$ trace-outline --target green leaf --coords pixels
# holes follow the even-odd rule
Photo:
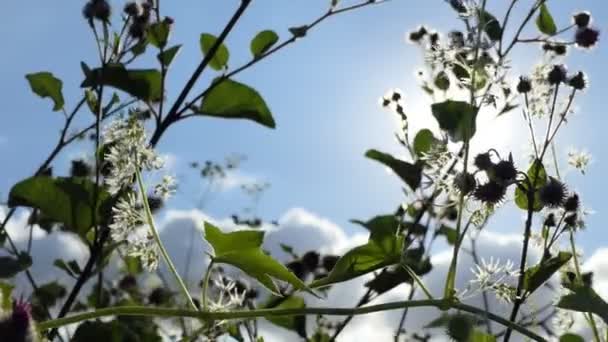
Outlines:
[[[148,32],[147,38],[150,44],[160,49],[165,47],[167,43],[169,36],[171,26],[168,22],[164,21],[160,21],[152,24],[148,27],[147,34]]]
[[[554,35],[557,31],[557,27],[553,18],[546,4],[547,3],[542,3],[538,17],[536,19],[536,24],[539,31],[547,35]]]
[[[16,258],[8,256],[0,256],[0,279],[12,278],[20,272],[24,271],[29,268],[32,264],[32,260],[29,255],[24,253],[20,255]]]
[[[209,64],[212,68],[216,70],[220,70],[226,67],[229,59],[229,52],[227,48],[224,44],[221,44],[212,58]],[[202,51],[204,55],[207,55],[210,51],[212,47],[216,44],[217,39],[214,35],[203,33],[200,37],[200,46]]]
[[[85,73],[86,78],[80,86],[84,88],[91,87],[96,87],[102,85],[110,86],[122,90],[139,99],[145,101],[150,101],[154,102],[158,101],[162,98],[161,89],[161,74],[158,70],[152,69],[127,69],[121,64],[109,64],[102,72],[101,68],[96,68]]]
[[[546,184],[547,180],[547,175],[545,169],[541,161],[535,160],[529,168],[527,172],[528,177],[531,183],[535,184],[534,203],[532,208],[535,212],[542,210],[543,206],[540,200],[540,195],[538,189]],[[515,192],[515,202],[518,207],[523,210],[528,210],[528,186],[527,182],[523,182],[521,185],[516,187]]]
[[[580,336],[575,334],[567,333],[568,334],[564,334],[559,338],[559,342],[585,342],[585,339]]]
[[[18,183],[10,190],[8,203],[9,207],[24,206],[39,209],[45,216],[54,221],[63,223],[67,230],[74,232],[84,237],[86,233],[94,224],[93,219],[95,215],[100,222],[103,218],[102,210],[106,201],[110,198],[109,194],[103,190],[99,191],[97,214],[93,215],[94,192],[95,184],[88,179],[80,178],[55,178],[43,176],[35,176]]]
[[[314,288],[324,286],[349,280],[387,266],[394,265],[400,263],[404,244],[404,237],[383,229],[370,233],[370,237],[367,244],[356,247],[352,249],[342,256],[328,275],[324,278],[313,281],[310,286]]]
[[[450,80],[446,72],[444,71],[440,71],[436,76],[434,82],[435,86],[439,89],[445,91],[449,89],[450,85]]]
[[[370,159],[377,161],[388,167],[400,177],[412,190],[416,190],[420,184],[422,176],[422,169],[419,165],[411,164],[395,158],[388,154],[373,149],[366,152],[365,156]]]
[[[586,313],[592,313],[598,315],[606,323],[608,323],[608,304],[590,287],[582,285],[575,285],[571,287],[572,293],[562,296],[557,305],[557,307],[568,310]]]
[[[265,30],[260,32],[255,36],[251,42],[250,47],[251,52],[254,58],[258,58],[268,51],[272,46],[278,42],[279,37],[274,31],[270,30]]]
[[[458,235],[456,229],[449,227],[445,225],[443,225],[436,231],[435,235],[438,236],[442,235],[445,236],[447,241],[449,245],[455,245],[455,244],[458,239]]]
[[[572,254],[567,252],[559,252],[558,255],[542,261],[538,264],[527,269],[524,276],[524,288],[528,293],[532,293],[546,282],[554,274],[572,258]]]
[[[54,103],[53,111],[58,111],[64,108],[64,98],[62,92],[62,88],[63,84],[61,80],[57,78],[50,72],[40,72],[29,74],[25,76],[28,81],[32,91],[37,95],[43,98],[49,97]]]
[[[56,282],[51,282],[38,287],[39,288],[34,291],[34,295],[38,303],[45,307],[52,307],[56,304],[58,300],[64,297],[67,293],[65,287]]]
[[[471,336],[470,337],[469,342],[495,342],[497,341],[495,336],[486,333],[479,330],[474,330]]]
[[[351,222],[362,226],[370,232],[370,238],[373,239],[390,234],[395,235],[400,230],[405,232],[409,232],[414,235],[424,235],[426,231],[426,227],[420,224],[414,224],[410,222],[404,222],[395,215],[391,214],[387,215],[377,216],[366,222],[358,220],[351,220]]]
[[[306,317],[301,315],[299,316],[268,316],[264,318],[270,322],[276,325],[296,332],[301,337],[306,338]],[[262,308],[269,309],[273,308],[276,309],[302,309],[306,307],[304,299],[298,296],[291,296],[287,297],[272,297]]]
[[[451,139],[456,142],[470,140],[474,135],[476,131],[476,119],[479,109],[466,102],[448,100],[443,102],[433,104],[431,108],[433,115],[438,122],[441,129],[447,132]]]
[[[12,292],[15,286],[11,284],[0,282],[0,310],[6,312],[12,310]]]
[[[183,45],[177,45],[172,47],[157,55],[157,58],[160,63],[166,67],[168,67],[172,62],[180,50],[182,46]]]
[[[86,321],[78,326],[71,341],[74,342],[111,342],[134,341],[139,341],[139,337],[128,331],[126,327],[121,324],[116,320],[108,322],[94,321]]]
[[[201,115],[234,119],[246,119],[251,120],[270,128],[275,128],[276,124],[267,105],[259,93],[254,89],[241,83],[228,79],[217,79],[213,82],[221,82],[210,91],[203,99],[201,106],[198,111]]]
[[[429,258],[424,257],[424,248],[420,247],[418,248],[408,249],[402,258],[399,266],[386,268],[373,279],[367,282],[365,286],[373,290],[378,294],[382,294],[389,291],[403,283],[413,284],[414,280],[402,265],[406,265],[419,277],[429,273],[432,269],[432,265]]]
[[[480,11],[479,16],[480,25],[484,31],[491,40],[496,41],[500,40],[502,35],[502,29],[499,22],[494,15],[484,10],[485,11]]]
[[[416,155],[420,157],[429,152],[433,146],[433,145],[441,143],[437,138],[435,138],[433,133],[428,129],[421,129],[416,135],[414,139],[413,144],[414,151]]]
[[[580,335],[570,333],[566,333],[560,337],[559,342],[584,342],[584,341],[583,337],[579,336]]]
[[[72,260],[67,263],[64,260],[60,259],[56,259],[53,264],[56,267],[64,271],[69,275],[74,278],[78,276],[81,272],[80,266],[79,265],[76,260]]]
[[[289,283],[297,290],[302,290],[311,291],[306,285],[283,265],[262,251],[261,247],[263,240],[264,232],[255,230],[245,230],[227,233],[223,233],[220,229],[205,221],[205,238],[214,250],[213,262],[218,263],[225,263],[236,267],[257,280],[264,286],[274,294],[280,295],[280,291],[275,283],[275,279]]]

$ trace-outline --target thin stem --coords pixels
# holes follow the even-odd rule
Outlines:
[[[275,316],[322,315],[340,316],[361,315],[410,307],[432,307],[441,308],[447,305],[451,308],[477,315],[486,315],[492,320],[500,324],[513,329],[535,341],[548,342],[544,338],[518,324],[491,313],[486,313],[483,309],[460,303],[449,302],[437,300],[430,300],[400,301],[356,308],[333,308],[311,307],[296,309],[266,309],[218,312],[152,307],[124,306],[105,308],[60,319],[41,322],[36,326],[40,331],[63,326],[87,320],[110,316],[143,316],[166,317],[188,317],[206,320],[217,320],[246,319]]]
[[[184,283],[176,269],[157,231],[148,201],[146,194],[146,189],[143,183],[140,172],[136,170],[136,179],[140,190],[141,198],[143,203],[147,221],[154,238],[169,269],[175,278],[183,294],[186,298],[188,303],[193,310],[198,310]]]
[[[210,278],[212,273],[212,269],[214,265],[214,263],[213,259],[212,259],[207,267],[205,274],[204,279],[202,290],[202,296],[201,301],[203,310],[207,310],[208,289],[209,287]]]

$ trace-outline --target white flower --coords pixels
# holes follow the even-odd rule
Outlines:
[[[158,268],[159,260],[158,247],[154,239],[149,236],[145,238],[140,238],[129,242],[128,251],[128,256],[139,258],[144,268],[150,272],[154,271]]]
[[[144,216],[141,210],[142,206],[138,202],[137,197],[135,193],[129,193],[120,198],[116,204],[112,209],[113,219],[113,223],[109,225],[111,237],[114,241],[119,242],[126,241],[128,237],[137,227],[142,225],[145,221]]]
[[[149,170],[160,169],[163,165],[163,161],[151,148],[147,147],[147,141],[144,128],[140,122],[132,118],[117,120],[111,123],[104,133],[104,144],[110,147],[104,158],[110,164],[110,173],[106,180],[110,194],[116,194],[125,187],[132,184],[135,178],[136,172],[141,169]]]
[[[175,193],[176,189],[176,181],[174,177],[167,175],[165,175],[160,183],[155,186],[154,193],[157,196],[161,197],[165,201]]]
[[[568,164],[572,166],[578,170],[584,175],[591,160],[591,156],[588,152],[575,150],[574,149],[568,152]]]
[[[209,311],[229,311],[241,307],[245,299],[246,290],[240,291],[237,287],[235,281],[220,274],[217,278],[213,280],[213,283],[215,291],[215,297],[209,301]]]
[[[475,278],[469,283],[480,292],[487,291],[493,291],[498,300],[509,303],[515,298],[515,293],[514,288],[511,283],[518,277],[519,273],[515,268],[515,266],[511,260],[509,260],[503,264],[501,264],[500,260],[492,257],[488,261],[482,258],[481,263],[470,269],[475,276]]]

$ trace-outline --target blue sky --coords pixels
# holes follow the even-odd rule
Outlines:
[[[366,218],[393,210],[403,199],[399,181],[378,165],[363,158],[364,153],[369,147],[398,152],[393,138],[394,120],[377,106],[377,100],[388,88],[397,87],[404,89],[411,108],[424,109],[429,103],[415,84],[414,70],[422,64],[418,50],[404,42],[404,33],[422,23],[444,31],[458,24],[450,8],[441,0],[416,1],[394,0],[328,20],[300,41],[238,76],[238,80],[253,86],[263,94],[277,121],[277,130],[270,130],[248,122],[197,118],[180,123],[164,136],[159,148],[162,152],[176,155],[180,166],[192,160],[219,160],[233,152],[249,156],[242,170],[253,177],[269,181],[273,185],[265,195],[259,209],[263,218],[274,219],[293,207],[303,207],[347,228],[350,218]],[[96,56],[90,32],[80,14],[82,1],[53,2],[34,0],[28,2],[4,1],[0,9],[5,15],[0,25],[3,46],[0,85],[4,123],[0,126],[0,163],[2,170],[0,193],[4,199],[12,184],[30,174],[52,148],[63,120],[61,114],[50,112],[50,102],[33,97],[23,75],[48,69],[64,81],[64,93],[68,108],[72,108],[81,94],[80,60],[94,66]],[[571,172],[567,179],[597,213],[588,220],[589,228],[580,239],[585,248],[592,249],[605,245],[603,226],[608,214],[603,175],[607,170],[608,150],[602,147],[606,122],[603,94],[608,85],[605,47],[601,45],[591,53],[572,52],[567,63],[572,70],[584,69],[590,75],[591,87],[577,102],[580,114],[568,126],[558,141],[559,147],[584,147],[593,154],[594,162],[587,176],[581,177]],[[197,38],[202,32],[218,33],[239,3],[235,0],[215,1],[183,0],[163,2],[163,12],[177,20],[171,42],[185,44],[169,77],[169,99],[173,97],[201,59]],[[249,40],[260,30],[273,29],[283,38],[289,38],[287,28],[309,23],[326,10],[329,0],[256,0],[227,40],[231,53],[230,65],[235,68],[249,59]],[[576,9],[592,10],[597,27],[604,28],[608,22],[608,6],[597,0],[581,0],[574,2],[549,2],[555,16],[562,25]],[[220,216],[232,213],[240,198],[237,193],[226,193],[209,207],[212,214]],[[538,50],[516,51],[515,69],[526,71],[540,56]],[[496,222],[496,230],[519,231],[519,213],[511,211],[503,216],[516,220]],[[65,170],[70,158],[84,151],[88,145],[80,145],[65,152],[55,163],[57,170]],[[188,199],[178,199],[171,204],[179,209],[193,207]],[[209,71],[195,89],[201,90],[214,74]],[[514,150],[518,151],[525,142],[514,132]],[[83,112],[80,123],[90,122],[91,116]],[[495,8],[500,1],[490,1],[490,8]],[[150,66],[153,61],[149,59],[139,65]],[[429,115],[427,110],[409,115]],[[112,1],[119,10],[123,2]]]

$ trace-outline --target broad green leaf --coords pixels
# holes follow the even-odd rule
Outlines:
[[[278,42],[279,37],[274,31],[270,30],[265,30],[260,32],[255,36],[251,42],[250,48],[252,55],[256,58],[258,58],[268,51],[272,46]]]
[[[539,31],[547,35],[554,35],[557,31],[557,27],[551,14],[546,4],[547,3],[542,3],[539,13],[538,17],[536,19],[536,24]]]
[[[205,238],[214,250],[213,260],[217,263],[225,263],[236,267],[257,280],[269,290],[275,294],[281,295],[279,289],[275,283],[275,280],[283,281],[292,285],[295,289],[310,291],[310,289],[298,278],[283,265],[268,255],[261,249],[264,233],[260,231],[246,230],[228,233],[224,233],[218,228],[205,221]]]
[[[177,45],[167,49],[163,52],[158,54],[157,57],[160,63],[166,67],[168,67],[172,62],[180,50],[182,46],[183,45]]]
[[[171,26],[168,22],[164,21],[160,21],[152,24],[148,27],[148,32],[147,38],[150,44],[158,48],[164,48],[166,45],[169,37]]]
[[[499,22],[494,15],[486,11],[481,11],[480,9],[479,18],[480,24],[482,28],[487,35],[491,40],[496,41],[500,40],[502,35],[502,29]]]
[[[215,82],[220,82],[203,99],[201,106],[198,111],[200,115],[233,119],[249,119],[268,127],[275,128],[276,124],[267,105],[259,93],[254,89],[244,84],[228,79],[216,79]]]
[[[328,285],[349,280],[387,266],[399,264],[401,260],[404,243],[404,237],[390,232],[390,230],[382,230],[371,233],[368,241],[365,245],[361,245],[352,249],[341,257],[328,275],[324,278],[313,281],[310,286],[314,288]]]
[[[449,227],[445,225],[443,225],[436,231],[435,235],[437,236],[441,235],[445,237],[449,245],[455,245],[455,244],[458,239],[458,235],[456,229]]]
[[[491,335],[479,330],[474,330],[469,340],[469,342],[496,342],[497,340],[495,336]]]
[[[306,316],[266,316],[266,320],[276,325],[295,332],[301,337],[306,337]],[[304,299],[298,296],[292,296],[286,297],[271,297],[269,301],[262,307],[266,309],[302,309],[306,307]]]
[[[538,189],[545,185],[547,181],[547,175],[545,169],[541,161],[536,160],[529,168],[527,172],[528,177],[535,186],[536,190],[534,194],[535,199],[532,210],[537,211],[542,210],[543,206],[540,200],[540,195]],[[528,210],[528,186],[526,182],[525,182],[515,188],[515,202],[518,207],[523,210]]]
[[[222,42],[219,46],[216,52],[212,57],[209,64],[212,68],[216,70],[220,70],[226,67],[229,59],[229,52],[226,46]],[[217,43],[217,37],[211,34],[203,33],[200,37],[200,44],[201,50],[204,55],[209,55],[211,48]]]
[[[396,215],[390,214],[375,217],[366,222],[358,220],[351,220],[351,222],[362,226],[370,232],[370,239],[374,239],[388,234],[396,235],[398,231],[409,232],[414,235],[423,235],[426,231],[426,227],[420,224],[414,224],[410,222],[402,222]]]
[[[406,251],[406,255],[403,257],[399,266],[387,268],[381,272],[373,279],[367,282],[365,286],[373,290],[378,294],[382,294],[389,291],[403,283],[413,284],[414,280],[408,272],[400,265],[407,265],[417,276],[421,277],[429,273],[432,269],[432,265],[429,258],[424,258],[424,248],[414,248]]]
[[[474,325],[479,325],[484,323],[484,320],[476,316],[462,313],[455,313],[451,314],[447,313],[443,313],[437,318],[426,324],[423,328],[440,328],[447,327],[452,319],[465,319],[469,321]]]
[[[8,312],[8,311],[12,310],[12,292],[14,288],[14,285],[2,282],[0,282],[0,311]]]
[[[43,176],[35,176],[18,183],[10,190],[8,203],[9,207],[24,206],[39,209],[44,215],[53,221],[63,223],[66,229],[84,237],[87,231],[94,225],[93,219],[96,215],[98,222],[103,219],[102,209],[106,200],[111,196],[106,192],[100,189],[98,201],[97,214],[93,215],[94,192],[95,184],[89,180],[82,178],[55,178]]]
[[[562,296],[557,305],[557,307],[568,310],[586,313],[592,313],[598,315],[606,323],[608,323],[608,305],[591,287],[580,285],[575,285],[571,287],[572,293]]]
[[[566,333],[560,337],[559,342],[583,342],[585,341],[584,338],[579,335],[571,333]]]
[[[443,102],[433,104],[431,108],[433,115],[438,122],[441,129],[447,132],[451,139],[456,142],[470,140],[474,135],[476,131],[476,119],[478,112],[478,108],[471,106],[468,102],[447,100]]]
[[[52,307],[56,304],[58,300],[64,297],[68,293],[65,287],[56,282],[52,282],[39,286],[34,292],[34,296],[39,304],[45,307]]]
[[[28,81],[32,91],[37,95],[43,98],[49,97],[54,103],[53,111],[58,111],[64,108],[64,98],[62,92],[62,88],[63,84],[61,80],[57,78],[50,72],[40,72],[29,74],[25,76]]]
[[[365,156],[370,159],[380,162],[389,168],[399,176],[412,190],[416,190],[420,184],[422,176],[422,168],[418,165],[412,164],[395,158],[388,154],[373,149],[366,152]]]
[[[414,151],[416,155],[420,157],[429,152],[433,146],[433,145],[441,143],[434,135],[429,129],[421,129],[416,135],[414,139],[413,144]]]
[[[113,64],[106,66],[102,73],[101,68],[85,71],[86,78],[80,86],[84,88],[91,87],[96,87],[102,85],[110,86],[122,90],[139,99],[145,101],[150,101],[155,102],[160,100],[162,96],[161,91],[161,74],[158,70],[152,69],[127,69],[121,64]]]
[[[534,266],[529,268],[525,271],[524,282],[524,288],[528,293],[532,293],[546,282],[554,274],[572,258],[572,254],[567,252],[558,252],[560,253],[556,256],[545,260]]]
[[[60,259],[56,259],[53,264],[56,267],[64,271],[69,275],[74,278],[78,276],[81,272],[81,270],[79,265],[76,260],[72,260],[66,263],[64,260]]]
[[[16,258],[9,256],[0,256],[0,279],[12,278],[20,272],[24,271],[29,268],[32,264],[32,260],[30,256],[26,254],[21,254]]]

